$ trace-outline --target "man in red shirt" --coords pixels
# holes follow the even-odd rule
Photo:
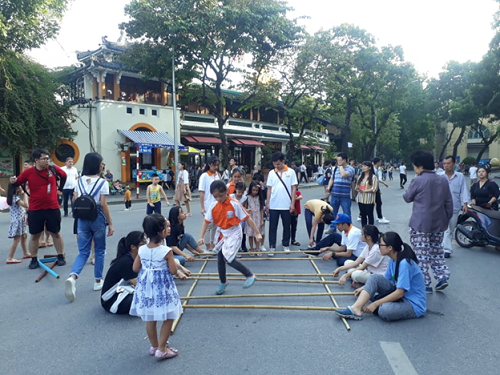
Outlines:
[[[53,239],[57,253],[58,265],[62,266],[66,264],[63,253],[64,246],[60,231],[61,213],[59,207],[57,189],[58,191],[57,179],[53,172],[54,169],[57,175],[61,179],[60,186],[64,186],[66,179],[66,173],[57,166],[49,167],[49,156],[48,151],[41,149],[37,149],[32,152],[32,158],[34,161],[34,167],[26,169],[17,177],[10,177],[10,183],[17,186],[27,183],[29,184],[30,195],[28,213],[28,219],[29,231],[31,235],[29,245],[30,252],[33,257],[28,268],[33,269],[39,267],[37,258],[39,239],[44,231],[45,227]]]

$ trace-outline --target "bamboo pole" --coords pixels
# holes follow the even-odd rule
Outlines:
[[[181,314],[178,318],[174,320],[171,330],[171,335],[174,334],[176,328],[182,316],[182,312]],[[187,297],[190,297],[194,290],[199,280],[194,280],[194,281],[192,285],[187,294]],[[205,261],[201,268],[199,272],[202,273],[208,263],[206,259]],[[187,307],[189,300],[185,300],[183,303],[183,308]]]
[[[313,258],[309,257],[309,259],[313,267],[314,267],[318,274],[322,274],[321,273],[315,262]],[[339,307],[337,302],[334,296],[332,295],[330,295],[330,299],[331,299],[336,309],[340,308]],[[350,331],[350,326],[345,318],[342,318],[344,324],[347,330]],[[327,284],[323,284],[325,288],[328,293],[331,293],[331,291],[328,285]],[[324,280],[324,279],[321,275],[319,279]]]
[[[298,283],[321,284],[338,284],[338,281],[330,280],[332,281],[324,280],[305,280],[283,279],[260,278],[257,278],[257,281],[274,282],[285,282]],[[198,276],[194,277],[190,276],[190,279],[197,280],[219,280],[219,278],[210,276],[206,277],[202,276]],[[227,280],[246,280],[246,277],[228,277]]]
[[[289,306],[267,305],[208,305],[203,304],[201,305],[186,305],[185,308],[220,308],[243,309],[270,309],[293,310],[308,310],[329,311],[334,311],[342,308],[336,307],[327,307],[305,306]]]
[[[274,261],[279,261],[300,260],[309,260],[309,258],[307,257],[301,257],[303,258],[295,257],[289,257],[291,258],[286,257],[280,258],[281,257],[276,258],[266,257],[246,257],[244,258],[239,258],[240,261]],[[198,258],[194,258],[194,261],[216,261],[219,259],[215,258],[203,259]]]
[[[319,274],[313,273],[307,274],[298,274],[276,273],[255,273],[253,274],[257,277],[264,277],[268,276],[277,277],[314,277],[319,276],[328,277],[332,277],[332,274]],[[191,276],[218,276],[218,273],[191,273]],[[241,276],[241,273],[226,273],[226,276]]]
[[[303,254],[307,255],[306,252],[306,250],[292,250],[290,251],[268,251],[248,252],[243,253],[245,254]],[[320,251],[318,250],[307,250],[307,253],[315,253],[319,254]]]
[[[326,293],[293,293],[271,294],[251,294],[229,295],[219,295],[201,296],[197,296],[181,297],[181,300],[206,299],[242,298],[273,297],[314,297],[319,296],[342,295],[354,295],[354,292],[336,292]]]

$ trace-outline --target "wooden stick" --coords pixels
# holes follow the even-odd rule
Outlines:
[[[292,250],[290,251],[261,251],[255,252],[257,251],[251,252],[246,252],[243,254],[303,254],[307,255],[306,252],[306,250],[302,251],[303,250]],[[319,255],[320,250],[307,250],[307,253],[318,253]]]
[[[178,318],[174,320],[171,330],[171,334],[174,334],[176,328],[182,316],[182,312],[181,314]],[[187,297],[190,297],[194,290],[199,280],[195,280],[192,285],[187,294]],[[199,273],[203,273],[203,272],[205,268],[208,263],[208,258],[204,263],[200,269]],[[189,300],[185,300],[183,303],[183,308],[187,307]]]
[[[45,269],[35,281],[37,283],[43,279],[48,273]],[[56,259],[49,267],[51,269],[53,269],[57,264],[58,263]]]
[[[309,260],[309,258],[307,257],[300,258],[296,257],[289,257],[291,258],[285,257],[281,258],[281,257],[276,258],[266,257],[246,257],[244,258],[239,258],[238,260],[246,262],[247,261],[279,261],[300,260]],[[203,259],[198,258],[194,258],[194,261],[216,261],[219,259],[215,258],[211,258],[207,259],[203,258]]]
[[[313,267],[314,267],[318,274],[322,274],[321,273],[314,260],[312,257],[309,257],[309,259]],[[330,295],[330,299],[331,299],[336,309],[340,308],[339,307],[337,302],[334,296],[332,295]],[[342,318],[343,322],[346,327],[347,330],[350,331],[350,326],[345,318]],[[328,285],[327,284],[323,284],[325,288],[328,293],[331,293],[331,291]],[[323,280],[325,279],[321,276],[320,279]]]
[[[314,297],[319,296],[342,295],[354,295],[354,292],[333,292],[329,293],[294,293],[272,294],[251,294],[229,295],[221,295],[199,296],[181,297],[181,300],[204,299],[234,298],[242,298],[273,297]]]
[[[314,277],[319,276],[328,277],[332,277],[332,274],[318,274],[314,273],[306,274],[297,274],[277,273],[254,273],[255,276],[260,277],[270,276],[275,277]],[[218,273],[191,273],[191,276],[218,276]],[[226,276],[241,276],[241,273],[227,273]]]
[[[299,283],[322,284],[337,284],[340,282],[331,280],[332,281],[322,280],[323,281],[317,280],[305,280],[283,279],[260,278],[257,278],[257,281],[274,282],[286,282]],[[190,279],[199,280],[219,280],[219,278],[217,277],[213,277],[209,276],[207,277],[201,276],[197,276],[195,277],[190,277]],[[226,279],[231,280],[246,280],[246,278],[244,277],[229,277]]]
[[[307,310],[330,311],[334,311],[342,308],[337,307],[327,307],[305,306],[289,306],[267,305],[208,305],[201,304],[203,305],[186,305],[185,308],[223,308],[246,309],[270,309],[293,310]]]

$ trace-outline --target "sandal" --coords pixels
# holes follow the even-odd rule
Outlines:
[[[47,242],[46,246],[47,244],[47,248],[48,247],[54,246],[53,242],[49,242],[51,241]]]
[[[291,245],[298,246],[300,246],[300,243],[297,241],[295,240],[291,242]]]
[[[156,350],[155,355],[155,357],[159,360],[168,359],[176,357],[178,354],[178,352],[176,352],[169,348],[167,348],[167,351],[163,352],[159,351],[161,350]]]
[[[251,247],[249,254],[249,256],[254,257],[256,256],[255,251],[256,253],[256,249],[252,249]]]
[[[257,257],[262,257],[263,255],[264,254],[260,251],[258,251]]]
[[[22,263],[22,260],[14,259],[9,259],[11,260],[7,260],[6,263],[7,264],[17,264]]]
[[[39,246],[37,247],[42,248],[46,247],[46,245],[45,241],[41,241],[43,242],[39,242]]]

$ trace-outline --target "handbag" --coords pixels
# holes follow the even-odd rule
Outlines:
[[[324,177],[324,175],[321,175],[317,180],[318,185],[323,185]]]

